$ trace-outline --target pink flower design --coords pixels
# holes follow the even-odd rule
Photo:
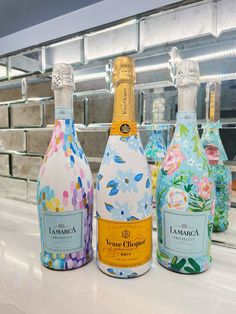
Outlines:
[[[207,177],[203,177],[197,184],[198,188],[198,192],[199,196],[200,196],[205,199],[210,199],[212,191],[212,184]]]
[[[166,157],[163,162],[163,169],[168,172],[167,173],[168,175],[172,175],[179,167],[182,161],[186,159],[182,152],[181,152],[179,144],[174,144],[176,145],[171,146],[167,153]]]
[[[215,198],[212,203],[211,209],[211,213],[214,217],[215,209]]]
[[[194,183],[197,184],[198,180],[198,177],[197,176],[193,176],[192,178]]]
[[[166,197],[167,199],[167,204],[168,208],[178,210],[184,211],[188,206],[188,197],[186,192],[182,190],[177,188],[171,187],[168,192]]]
[[[215,165],[218,164],[220,156],[220,152],[218,148],[214,144],[210,144],[205,147],[205,152],[209,162],[211,165]]]

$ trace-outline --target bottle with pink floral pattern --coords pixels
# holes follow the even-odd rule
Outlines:
[[[206,155],[211,166],[216,189],[216,199],[214,221],[213,232],[222,232],[226,230],[229,224],[228,219],[228,212],[230,208],[230,199],[232,179],[232,174],[229,168],[224,165],[224,161],[228,160],[227,156],[225,151],[220,137],[219,130],[221,127],[221,123],[215,123],[212,121],[203,126],[204,131],[202,135],[201,142],[205,150]]]
[[[41,247],[41,261],[43,265],[51,269],[62,270],[74,269],[82,266],[90,261],[93,255],[92,242],[93,193],[93,186],[92,177],[89,165],[77,137],[74,124],[73,115],[73,97],[74,85],[73,70],[71,66],[66,64],[56,64],[53,69],[52,76],[52,89],[54,90],[55,108],[55,123],[51,140],[39,172],[37,192],[37,200],[40,229]]]
[[[176,272],[188,274],[193,274],[200,273],[208,269],[211,263],[211,256],[210,252],[215,198],[214,185],[210,167],[203,148],[201,144],[197,129],[196,117],[197,92],[199,84],[199,69],[198,64],[194,61],[186,60],[188,61],[181,61],[177,69],[176,84],[178,88],[178,102],[179,110],[177,114],[177,124],[173,139],[169,147],[160,172],[157,185],[156,202],[157,202],[158,244],[157,258],[160,264],[169,269]]]

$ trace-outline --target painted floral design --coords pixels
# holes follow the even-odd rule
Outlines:
[[[198,273],[206,270],[209,266],[211,262],[210,250],[211,236],[213,225],[214,201],[214,185],[212,177],[211,169],[200,141],[196,125],[188,123],[189,124],[177,124],[175,134],[170,147],[164,160],[158,178],[156,196],[158,232],[158,248],[157,257],[159,262],[164,266],[174,271],[184,273]],[[206,234],[209,236],[205,239],[205,248],[200,256],[191,256],[191,254],[174,252],[167,248],[165,242],[166,231],[164,223],[164,212],[180,214],[182,210],[186,216],[194,218],[194,214],[206,218],[207,226]]]
[[[174,144],[168,149],[167,154],[163,162],[162,168],[163,168],[165,172],[169,175],[172,175],[180,166],[182,161],[185,160],[185,157],[180,148],[180,145],[178,144]]]
[[[131,269],[127,268],[108,268],[107,270],[109,274],[109,275],[122,278],[132,278],[137,277],[138,274]]]
[[[105,162],[102,162],[99,170],[97,182],[97,197],[96,201],[97,213],[97,218],[115,221],[128,222],[134,222],[143,219],[151,218],[152,200],[150,173],[139,136],[128,137],[110,136],[108,142],[104,157]],[[150,265],[149,261],[142,265],[132,268],[110,266],[105,264],[98,258],[97,263],[100,269],[107,274],[115,277],[126,278],[130,278],[141,275],[149,269]],[[122,257],[128,262],[130,256]],[[107,151],[110,154],[107,156]],[[99,250],[99,246],[96,248]],[[109,159],[107,163],[107,158]]]
[[[113,221],[114,220],[123,221],[129,221],[131,216],[130,211],[131,213],[131,209],[128,205],[128,203],[120,203],[116,201],[114,205],[113,205],[106,203],[105,204],[107,210],[111,212]]]
[[[150,161],[159,162],[157,161],[162,161],[166,154],[166,148],[162,134],[162,132],[160,131],[155,131],[155,129],[149,138],[148,143],[145,149],[145,154],[148,160]]]
[[[186,192],[185,191],[178,188],[171,187],[167,194],[166,199],[168,208],[177,210],[184,211],[188,206],[188,197]]]
[[[213,185],[209,180],[207,177],[203,177],[200,181],[199,179],[197,186],[198,186],[198,192],[199,196],[200,196],[205,199],[210,199],[211,197]]]
[[[210,144],[205,146],[205,152],[209,162],[211,165],[215,165],[218,164],[220,156],[220,153],[217,147],[213,144]]]
[[[213,232],[221,232],[227,229],[228,225],[228,213],[230,206],[230,199],[231,187],[232,175],[230,169],[224,166],[223,161],[227,160],[227,156],[225,152],[224,148],[222,144],[219,132],[219,128],[221,128],[221,124],[219,122],[215,123],[210,123],[205,125],[201,140],[202,144],[204,148],[209,162],[211,166],[216,190],[216,195],[215,210]]]
[[[134,173],[131,168],[126,171],[123,171],[119,169],[117,171],[117,177],[107,183],[107,188],[111,188],[109,195],[116,195],[120,190],[122,193],[129,192],[133,192],[137,193],[138,189],[137,187],[137,183],[143,178],[143,174],[141,173]]]
[[[138,200],[138,214],[139,212],[141,214],[141,218],[146,218],[146,217],[151,215],[152,213],[152,205],[151,207],[152,201],[152,197],[146,190],[144,196],[139,202]]]

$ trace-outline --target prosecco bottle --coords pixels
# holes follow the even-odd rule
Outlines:
[[[156,192],[156,185],[159,172],[163,160],[166,154],[166,147],[163,135],[164,132],[167,128],[162,124],[159,123],[164,121],[165,101],[163,97],[159,97],[153,100],[152,121],[152,127],[154,128],[152,131],[145,149],[145,153],[149,166],[151,174],[152,180],[153,205],[153,227],[156,228],[156,196],[155,198]]]
[[[210,110],[210,120],[207,124],[203,126],[203,132],[201,142],[205,150],[206,155],[210,164],[212,168],[212,174],[214,179],[216,191],[216,198],[214,219],[213,232],[221,232],[226,230],[229,224],[228,219],[228,212],[230,208],[230,198],[232,179],[232,174],[229,168],[224,165],[224,161],[228,160],[227,156],[225,151],[220,137],[219,130],[222,126],[221,127],[220,121],[216,122],[214,121],[214,117],[216,97],[216,90],[212,89],[209,94]]]
[[[93,257],[92,242],[93,193],[92,175],[86,158],[78,140],[75,129],[73,117],[73,95],[74,87],[73,70],[71,66],[66,64],[56,64],[53,69],[52,76],[52,90],[54,91],[55,107],[55,123],[51,140],[43,161],[39,174],[37,192],[37,200],[41,242],[41,263],[48,268],[58,270],[67,270],[77,268],[89,262]]]
[[[174,136],[163,161],[157,184],[157,192],[156,196],[158,220],[158,245],[157,258],[160,264],[169,269],[176,272],[188,274],[195,274],[203,272],[209,268],[211,261],[210,249],[211,247],[211,237],[213,226],[214,202],[214,183],[211,176],[211,169],[200,141],[197,129],[196,118],[197,92],[199,84],[199,69],[198,64],[194,61],[186,60],[180,62],[177,69],[176,84],[178,88],[178,104],[177,123]]]
[[[115,90],[113,119],[110,134],[98,175],[97,182],[96,204],[97,208],[97,264],[100,270],[111,276],[121,278],[132,278],[143,274],[148,271],[151,265],[152,249],[152,200],[151,181],[147,162],[137,129],[137,125],[135,120],[134,95],[135,69],[133,60],[129,57],[119,57],[114,60],[113,79],[113,83]]]

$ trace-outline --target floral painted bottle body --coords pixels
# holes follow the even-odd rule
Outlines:
[[[165,142],[163,136],[163,132],[165,129],[164,125],[157,124],[164,120],[165,102],[164,98],[160,97],[160,96],[153,100],[152,113],[152,122],[154,129],[151,134],[148,141],[147,145],[145,149],[145,154],[150,168],[152,180],[153,200],[153,207],[156,207],[155,197],[156,191],[156,185],[159,171],[161,167],[162,162],[166,154],[166,147]],[[154,214],[152,218],[156,220],[156,215]],[[153,212],[156,212],[155,208]]]
[[[54,90],[55,108],[55,123],[51,140],[39,173],[37,192],[37,200],[39,221],[40,225],[41,251],[41,261],[43,265],[51,269],[64,270],[77,268],[89,262],[93,257],[92,240],[93,195],[93,188],[92,177],[88,162],[79,143],[75,129],[73,118],[73,94],[74,88],[73,73],[72,66],[65,64],[56,64],[53,69],[52,78],[52,89]]]
[[[220,138],[219,129],[221,127],[220,123],[209,122],[204,128],[201,140],[203,146],[205,150],[206,155],[210,164],[212,168],[212,174],[214,179],[216,191],[216,197],[215,210],[213,232],[221,232],[226,230],[229,224],[228,219],[228,212],[230,208],[230,198],[232,179],[232,174],[229,168],[225,166],[223,162],[228,159]]]
[[[109,138],[98,175],[97,184],[97,265],[103,272],[111,276],[121,278],[132,278],[143,274],[148,271],[151,265],[152,247],[152,201],[151,182],[147,163],[142,145],[137,130],[134,111],[134,93],[133,88],[135,76],[134,71],[134,64],[132,59],[128,57],[121,57],[116,59],[114,63],[113,82],[115,89],[115,101],[112,125]]]
[[[179,111],[177,114],[177,124],[174,136],[163,162],[158,181],[157,188],[158,235],[158,247],[157,258],[160,264],[169,269],[179,273],[194,274],[202,272],[209,268],[211,261],[210,249],[211,245],[211,237],[213,226],[214,202],[214,183],[211,177],[211,170],[201,144],[197,129],[196,118],[196,111],[197,88],[199,84],[199,71],[198,64],[193,61],[182,61],[179,65],[177,71],[177,80],[179,104]]]
[[[154,200],[153,199],[153,204],[155,207],[156,182],[157,183],[158,174],[161,167],[162,162],[166,154],[166,146],[163,137],[163,132],[160,127],[157,126],[157,129],[152,131],[152,134],[150,135],[148,143],[145,149],[145,154],[150,167],[151,174],[152,178],[152,188]]]

